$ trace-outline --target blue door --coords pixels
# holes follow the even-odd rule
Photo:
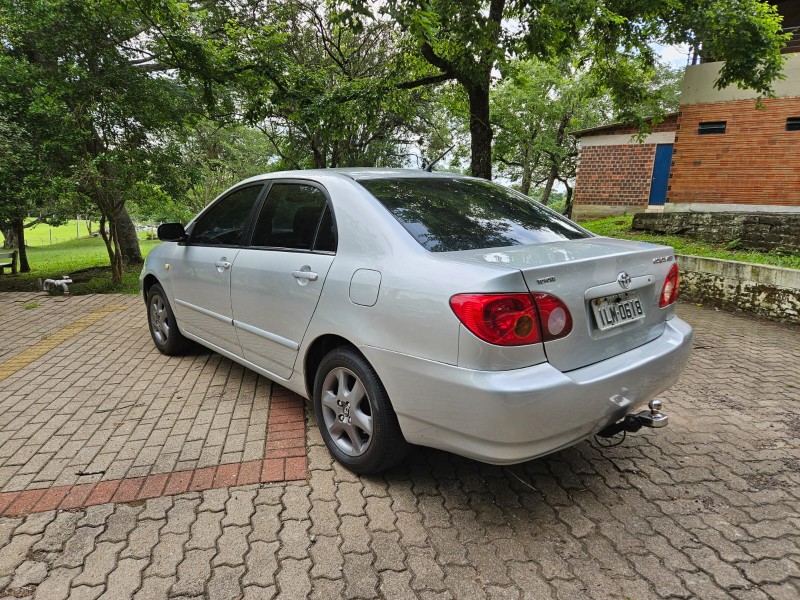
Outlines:
[[[665,204],[673,151],[673,144],[659,144],[656,149],[656,153],[653,170],[649,201],[649,205],[653,205],[660,206]]]

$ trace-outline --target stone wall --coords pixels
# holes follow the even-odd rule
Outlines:
[[[800,270],[683,255],[678,255],[678,262],[681,272],[680,299],[729,310],[743,311],[773,320],[800,324]]]
[[[659,234],[682,235],[706,241],[720,243],[730,243],[732,247],[765,251],[775,250],[791,253],[800,253],[800,213],[762,213],[670,212],[668,213],[639,213],[634,215],[633,228]]]

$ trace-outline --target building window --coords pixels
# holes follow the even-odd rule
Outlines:
[[[713,122],[703,122],[699,123],[698,132],[699,135],[724,134],[726,133],[727,121],[715,121]]]
[[[800,117],[788,117],[786,124],[786,131],[800,131]]]

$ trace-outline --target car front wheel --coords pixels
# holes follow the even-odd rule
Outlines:
[[[366,474],[380,472],[400,462],[407,453],[408,445],[403,437],[387,393],[374,370],[364,357],[353,348],[343,347],[332,351],[324,357],[316,373],[314,392],[314,408],[319,427],[327,447],[337,460],[353,472]]]
[[[154,284],[147,293],[147,305],[148,323],[151,335],[155,345],[161,353],[168,355],[178,355],[183,353],[190,347],[191,342],[181,334],[178,327],[166,294],[160,284]]]

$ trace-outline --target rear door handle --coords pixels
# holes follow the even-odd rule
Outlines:
[[[215,266],[219,269],[227,269],[231,267],[231,263],[229,261],[223,260],[218,260],[220,261],[215,261]]]
[[[299,270],[292,272],[292,276],[299,280],[315,281],[318,279],[318,275],[316,272]]]

